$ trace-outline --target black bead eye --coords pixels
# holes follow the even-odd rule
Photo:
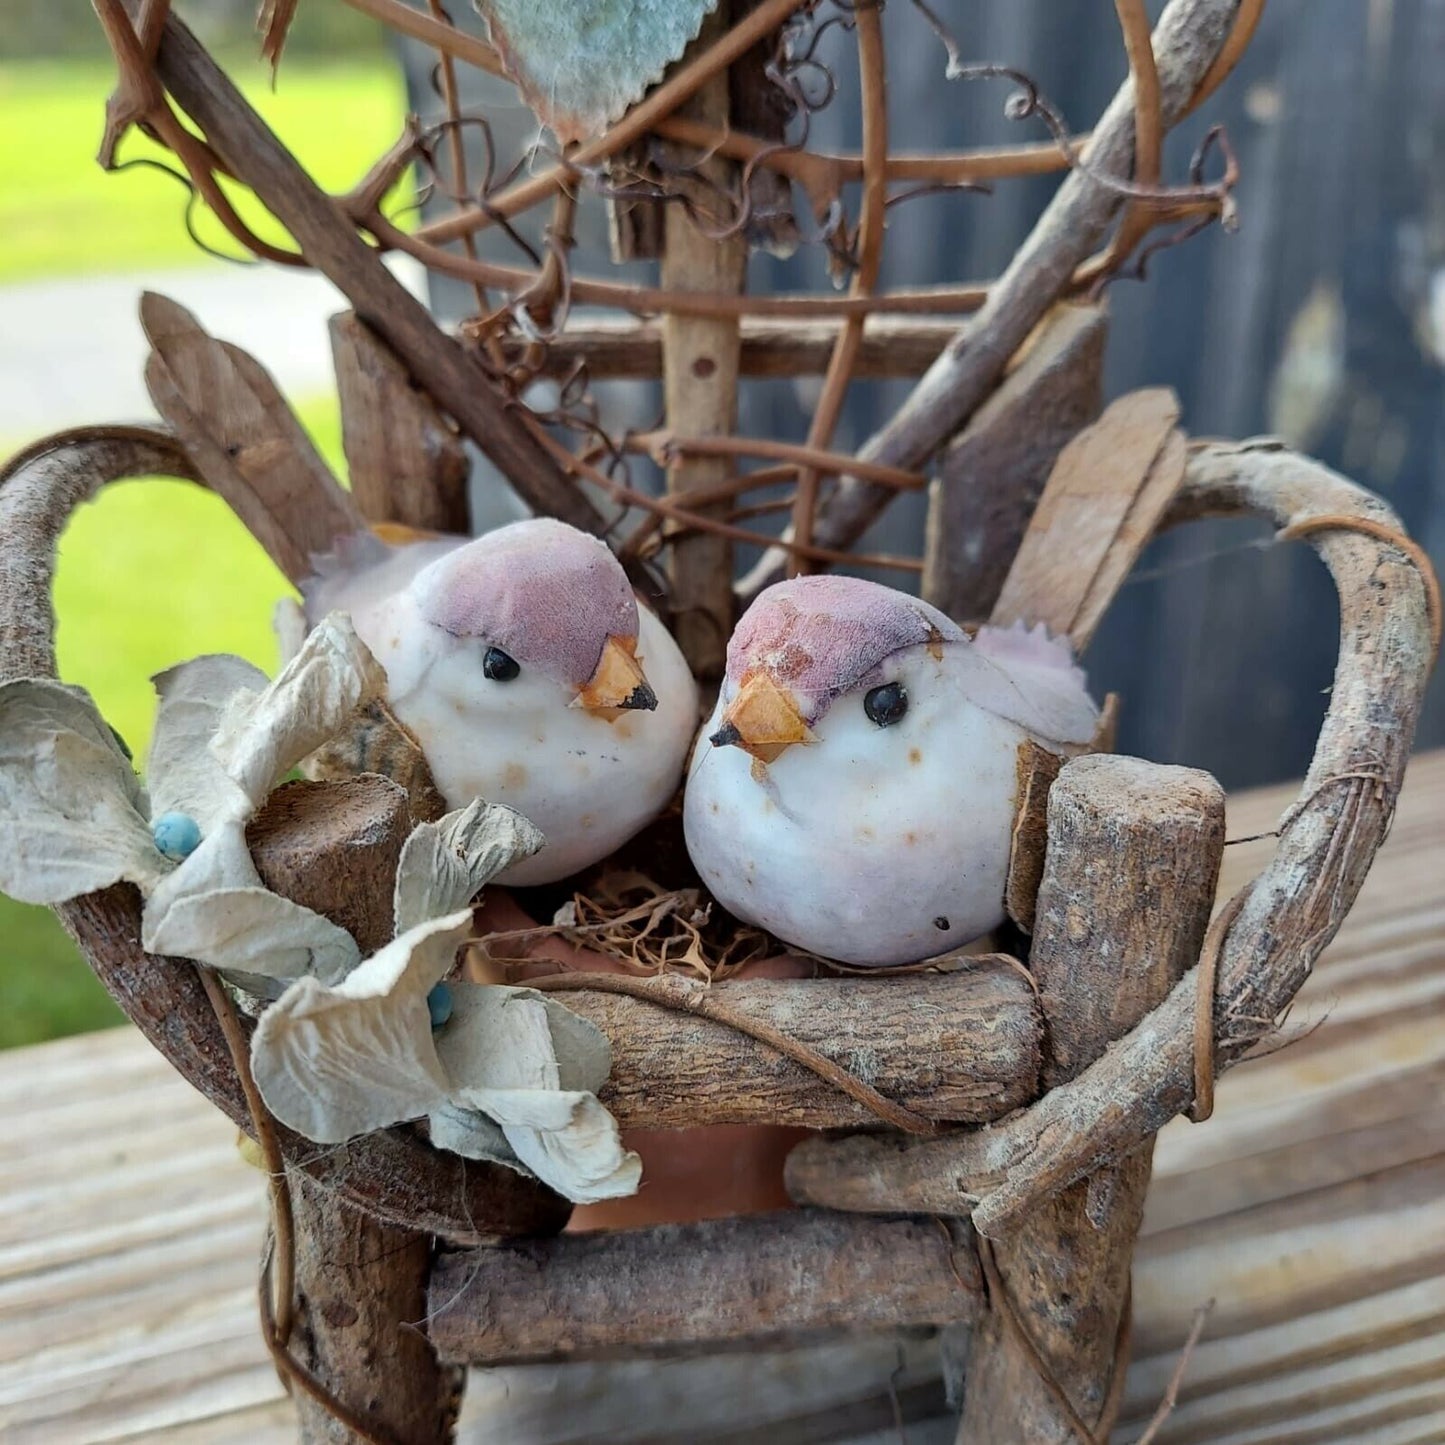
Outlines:
[[[880,727],[888,727],[898,722],[906,715],[908,708],[908,696],[902,684],[894,682],[871,689],[864,697],[864,709],[868,718]]]
[[[488,679],[500,682],[505,682],[515,679],[520,671],[519,664],[509,655],[497,647],[490,647],[483,658],[483,672]]]

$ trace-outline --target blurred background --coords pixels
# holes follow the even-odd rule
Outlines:
[[[1238,233],[1209,232],[1152,258],[1145,279],[1110,286],[1109,396],[1146,384],[1174,387],[1193,435],[1277,435],[1383,494],[1441,566],[1445,564],[1445,85],[1445,0],[1271,0],[1249,53],[1220,93],[1168,140],[1165,177],[1179,179],[1207,126],[1224,123],[1241,162]],[[113,71],[89,6],[0,0],[0,455],[65,425],[148,416],[136,304],[141,289],[159,289],[193,309],[209,330],[252,351],[278,378],[333,465],[342,468],[325,320],[341,303],[324,279],[208,255],[228,248],[208,216],[188,214],[186,188],[156,167],[159,151],[132,134],[121,175],[104,175],[93,160]],[[1210,769],[1231,789],[1295,777],[1306,767],[1332,674],[1338,621],[1329,578],[1303,546],[1273,547],[1264,528],[1233,522],[1194,527],[1155,543],[1124,590],[1086,659],[1096,690],[1123,694],[1122,750]],[[273,668],[270,612],[287,586],[221,503],[183,483],[118,485],[78,519],[63,541],[58,600],[62,675],[87,687],[139,757],[149,736],[152,673],[199,652],[231,650]],[[399,42],[337,0],[302,0],[275,86],[255,50],[253,0],[189,0],[176,6],[323,186],[344,191],[399,134],[408,111],[438,116],[433,53]],[[1076,131],[1092,123],[1126,73],[1109,0],[935,0],[968,56],[1027,70]],[[999,182],[994,194],[924,197],[890,211],[885,283],[985,279],[1001,270],[1058,183],[1047,177]],[[912,150],[1043,139],[1043,131],[1004,120],[1005,83],[944,84],[940,43],[905,0],[886,11],[893,145]],[[47,913],[0,900],[0,1047],[118,1021],[119,1017]],[[818,384],[753,382],[745,390],[742,432],[802,439]],[[812,141],[824,150],[858,146],[852,38],[833,33],[820,53],[838,77],[837,99],[813,118]],[[502,156],[526,156],[536,125],[505,83],[464,69],[464,104],[485,109]],[[904,385],[855,384],[836,445],[857,448],[899,403]],[[805,246],[793,259],[754,258],[752,289],[825,287],[821,252]],[[602,399],[609,426],[651,425],[660,407],[655,387],[609,385]],[[921,497],[900,501],[863,544],[917,552],[921,535]],[[595,199],[581,208],[577,270],[607,269],[606,214]],[[401,268],[399,274],[449,320],[468,314],[470,291]],[[506,490],[479,465],[472,495],[484,524],[512,514]],[[1445,743],[1445,701],[1436,678],[1418,743]],[[482,249],[510,262],[518,255],[493,231]],[[480,22],[457,0],[452,19],[481,31]]]

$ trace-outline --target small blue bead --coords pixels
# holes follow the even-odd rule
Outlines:
[[[436,1029],[444,1025],[451,1017],[453,1010],[453,998],[451,989],[446,982],[440,982],[430,992],[427,999],[431,1028]]]
[[[158,851],[167,859],[178,862],[182,861],[195,851],[201,841],[201,834],[199,826],[194,818],[181,812],[168,812],[155,819],[152,823],[153,838]]]

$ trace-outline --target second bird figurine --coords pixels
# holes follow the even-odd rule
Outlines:
[[[926,602],[877,584],[847,577],[813,576],[777,584],[763,592],[741,620],[728,647],[726,675],[716,709],[696,744],[684,801],[688,850],[704,883],[729,911],[800,948],[849,964],[882,966],[915,962],[974,941],[1001,923],[1018,782],[1018,750],[1027,737],[1064,754],[1090,742],[1099,717],[1067,645],[1038,630],[982,628],[974,639]]]
[[[529,518],[465,542],[451,538],[390,548],[368,537],[353,545],[307,588],[308,610],[313,618],[334,609],[349,612],[358,634],[385,668],[391,710],[417,739],[448,807],[463,807],[478,797],[512,806],[540,828],[546,841],[541,851],[500,876],[508,884],[531,885],[563,878],[606,857],[660,812],[675,792],[699,716],[696,688],[685,660],[661,620],[638,603],[623,569],[605,543],[556,520]]]

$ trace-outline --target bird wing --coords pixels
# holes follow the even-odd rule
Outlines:
[[[312,626],[333,610],[354,615],[403,590],[423,567],[467,541],[460,537],[434,538],[394,545],[368,531],[341,538],[333,552],[314,558],[315,573],[300,584],[307,623]]]
[[[1032,631],[1021,628],[997,629],[984,627],[972,643],[956,646],[957,662],[966,697],[976,705],[1016,723],[1041,740],[1064,745],[1088,744],[1097,729],[1099,712],[1088,692],[1084,672],[1076,665],[1066,643],[1048,637],[1041,627]]]

